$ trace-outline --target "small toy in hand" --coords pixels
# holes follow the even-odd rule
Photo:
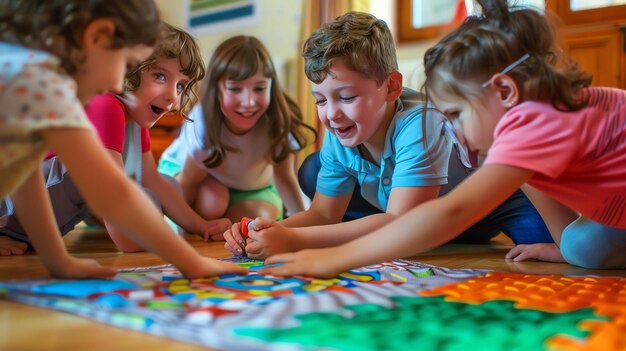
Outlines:
[[[245,241],[246,239],[247,241],[249,231],[253,230],[254,226],[254,220],[251,219],[247,217],[243,217],[240,222],[241,233]]]

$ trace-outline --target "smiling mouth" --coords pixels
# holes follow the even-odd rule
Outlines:
[[[150,107],[154,114],[161,115],[165,110],[154,105],[150,105]]]
[[[337,133],[341,135],[345,134],[351,130],[354,126],[353,124],[352,126],[340,128],[334,128]]]
[[[252,117],[256,114],[256,111],[251,111],[253,112],[239,112],[239,114],[243,117],[247,118]]]

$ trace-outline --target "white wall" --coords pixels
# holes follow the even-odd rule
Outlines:
[[[257,20],[252,20],[234,27],[228,24],[223,25],[206,30],[190,31],[198,40],[206,63],[208,61],[215,48],[226,39],[239,34],[255,36],[261,40],[268,49],[278,71],[281,83],[286,89],[288,93],[294,94],[295,84],[295,78],[292,72],[294,68],[288,64],[295,61],[300,52],[300,25],[304,0],[257,0],[259,15]],[[164,20],[171,24],[185,28],[187,23],[186,19],[189,0],[155,0],[160,9]]]

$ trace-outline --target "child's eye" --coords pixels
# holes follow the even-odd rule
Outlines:
[[[159,72],[155,73],[154,72],[153,77],[157,80],[162,81],[166,81],[166,76],[162,73],[157,73]]]
[[[241,90],[241,88],[237,87],[226,87],[226,90],[230,92],[240,92]]]
[[[323,99],[319,99],[321,100],[316,100],[315,103],[317,106],[321,106],[325,105],[327,100]]]
[[[176,86],[177,90],[180,92],[181,92],[185,89],[187,85],[184,83],[178,83]]]
[[[256,92],[262,92],[268,89],[267,88],[266,86],[261,86],[259,87],[255,87],[254,90]]]
[[[356,97],[357,96],[340,96],[340,100],[343,102],[349,102],[353,101]]]

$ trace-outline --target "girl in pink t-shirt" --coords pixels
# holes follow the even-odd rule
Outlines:
[[[483,166],[447,195],[418,206],[390,224],[361,238],[337,247],[320,250],[307,250],[270,257],[265,263],[286,263],[260,272],[278,275],[302,274],[320,276],[332,276],[347,269],[394,258],[405,257],[434,248],[456,237],[465,229],[493,210],[517,189],[522,187],[541,214],[554,239],[554,244],[518,245],[505,256],[516,261],[531,259],[568,263],[588,268],[626,268],[626,131],[626,117],[622,111],[626,105],[626,91],[608,88],[589,88],[590,76],[568,61],[557,65],[554,40],[549,23],[542,14],[527,8],[509,8],[506,0],[494,1],[477,1],[483,8],[481,17],[471,16],[456,30],[426,52],[424,61],[426,74],[425,92],[439,110],[445,113],[462,143],[486,157]]]

